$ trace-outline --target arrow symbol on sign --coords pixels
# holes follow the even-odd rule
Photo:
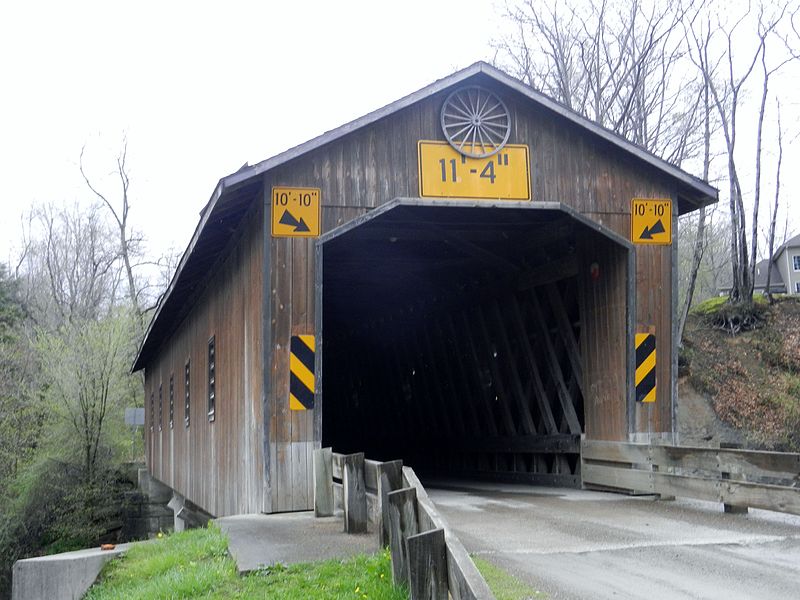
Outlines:
[[[645,227],[645,228],[640,237],[640,239],[645,239],[647,240],[652,239],[652,235],[655,234],[665,233],[665,229],[660,218],[651,228]]]
[[[310,230],[308,226],[302,218],[299,219],[299,221],[286,209],[279,222],[279,223],[285,225],[295,228],[293,232],[309,232]]]

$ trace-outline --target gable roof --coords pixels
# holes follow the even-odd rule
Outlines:
[[[677,183],[679,198],[691,210],[717,201],[718,190],[706,182],[661,159],[640,146],[601,126],[485,62],[477,62],[379,109],[256,164],[251,166],[245,165],[234,173],[220,179],[209,200],[201,212],[199,222],[168,287],[159,302],[141,345],[132,369],[136,371],[144,367],[147,357],[156,349],[158,339],[167,333],[164,321],[169,312],[169,322],[176,327],[181,319],[179,309],[171,305],[190,297],[196,278],[211,265],[214,247],[221,251],[226,242],[212,243],[205,239],[210,235],[210,224],[221,212],[230,219],[243,211],[235,211],[236,200],[247,203],[244,197],[257,192],[259,175],[374,123],[422,100],[477,76],[487,78],[506,87],[611,144],[630,156],[660,171]],[[194,255],[202,245],[207,262],[203,270]],[[192,266],[198,274],[191,277],[185,274]]]
[[[773,256],[773,260],[777,260],[783,251],[789,248],[800,247],[800,233],[791,238],[786,241],[774,251]]]

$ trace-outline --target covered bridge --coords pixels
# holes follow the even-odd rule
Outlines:
[[[364,451],[372,459],[402,459],[421,473],[580,486],[580,438],[622,441],[672,437],[675,425],[676,344],[673,311],[677,293],[675,232],[679,215],[716,200],[716,189],[589,121],[487,64],[476,63],[366,116],[220,180],[147,331],[133,369],[145,371],[146,459],[152,475],[213,515],[311,509],[311,450],[327,444],[339,452]]]

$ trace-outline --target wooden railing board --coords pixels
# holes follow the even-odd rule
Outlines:
[[[582,475],[584,484],[632,490],[669,496],[681,496],[722,503],[729,506],[750,507],[796,514],[800,514],[800,454],[733,449],[639,444],[584,440],[582,447]],[[786,485],[775,485],[776,480]]]
[[[652,445],[588,440],[583,440],[582,445],[582,459],[587,460],[645,464],[649,463],[663,467],[703,470],[715,473],[728,473],[732,475],[743,475],[753,478],[759,477],[781,479],[793,482],[800,482],[800,454],[749,450],[683,446]]]
[[[409,583],[409,590],[410,600],[448,600],[447,553],[444,529],[435,529],[410,536],[405,539],[406,551],[409,572],[415,572],[424,573],[423,577],[413,578]]]
[[[450,594],[454,600],[475,600],[494,599],[494,596],[461,542],[452,532],[428,496],[421,483],[412,469],[408,467],[403,467],[403,477],[405,485],[417,488],[418,515],[420,520],[420,530],[444,528],[448,551],[448,581]]]
[[[361,455],[346,455],[331,453],[331,471],[334,506],[348,511],[344,488],[354,476],[343,477],[347,471],[345,464],[360,463],[367,504],[367,512],[379,535],[384,514],[389,521],[390,508],[389,497],[395,498],[396,487],[412,489],[416,498],[413,505],[416,512],[414,526],[403,526],[407,533],[394,535],[395,540],[400,539],[405,545],[412,529],[416,527],[416,533],[426,534],[439,530],[443,531],[446,554],[446,560],[426,560],[422,562],[431,566],[434,572],[416,569],[413,576],[423,580],[410,583],[410,588],[432,591],[436,594],[430,597],[445,598],[448,592],[452,600],[493,600],[494,596],[464,547],[448,527],[427,494],[413,470],[408,467],[402,467],[402,461],[377,462],[363,459]],[[399,529],[400,517],[399,510],[392,509],[391,513],[398,517],[388,525]],[[431,586],[432,581],[440,582],[447,580],[445,596],[441,596],[441,587]],[[393,570],[395,563],[396,547],[393,551]],[[380,497],[385,493],[387,498],[385,504]],[[445,573],[437,572],[446,565]],[[380,510],[385,505],[387,510]],[[389,535],[390,542],[394,536]]]

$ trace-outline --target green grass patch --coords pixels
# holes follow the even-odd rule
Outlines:
[[[499,567],[477,556],[472,556],[473,561],[494,594],[498,600],[525,600],[532,599],[547,598],[547,595],[534,589]]]
[[[103,571],[99,582],[93,586],[85,598],[89,600],[132,599],[189,599],[270,598],[315,600],[342,599],[405,600],[408,596],[406,590],[392,586],[390,558],[387,550],[371,556],[362,555],[346,560],[336,560],[287,566],[275,565],[242,577],[238,576],[234,561],[227,555],[227,538],[213,525],[207,529],[199,529],[174,534],[146,543],[134,545],[124,556],[110,562]]]

